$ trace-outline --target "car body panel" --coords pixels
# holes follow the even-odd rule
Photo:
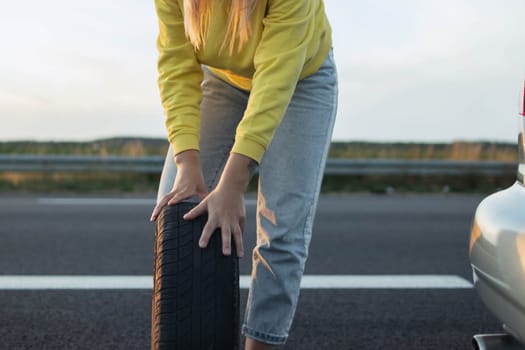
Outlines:
[[[525,345],[525,174],[525,83],[521,95],[519,115],[519,128],[518,145],[519,163],[517,171],[517,181],[510,187],[486,197],[477,207],[472,227],[469,247],[470,259],[473,272],[474,286],[481,299],[490,311],[502,322],[505,330]]]
[[[513,186],[489,196],[482,201],[477,208],[471,234],[470,251],[470,259],[473,270],[474,285],[481,299],[492,313],[503,323],[509,331],[523,343],[525,342],[525,187],[517,181]]]

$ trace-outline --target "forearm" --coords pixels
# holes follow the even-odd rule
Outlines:
[[[204,181],[203,178],[200,161],[200,155],[199,151],[195,150],[189,150],[178,153],[174,158],[177,169],[177,180],[182,181],[194,181],[198,179],[200,181]]]
[[[242,192],[245,192],[251,179],[250,165],[253,161],[252,159],[246,156],[236,153],[231,153],[226,164],[218,185],[218,187],[225,188]]]
[[[255,161],[246,156],[235,153],[231,153],[228,159],[218,184],[218,187],[228,190],[236,191],[244,193],[246,190],[252,176],[250,169],[251,163]],[[187,173],[196,175],[195,171],[200,169],[200,153],[196,150],[188,150],[175,155],[175,161],[178,171],[183,171]]]

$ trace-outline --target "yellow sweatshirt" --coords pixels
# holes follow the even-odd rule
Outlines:
[[[212,0],[210,27],[202,48],[195,50],[185,35],[183,16],[183,0],[155,0],[156,9],[159,22],[159,34],[157,45],[159,51],[158,68],[158,80],[161,98],[165,114],[169,140],[176,154],[189,149],[199,149],[201,85],[203,75],[201,65],[207,66],[216,76],[237,87],[250,92],[247,108],[237,128],[232,152],[242,154],[260,162],[267,147],[289,104],[298,80],[315,73],[324,61],[331,47],[331,29],[325,14],[323,0],[258,0],[252,15],[252,36],[239,53],[236,46],[230,56],[228,45],[221,51],[227,24],[227,9],[224,1]]]

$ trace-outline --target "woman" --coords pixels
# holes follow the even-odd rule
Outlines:
[[[240,257],[244,254],[242,239],[245,216],[244,193],[254,170],[259,169],[257,217],[257,245],[253,251],[252,279],[242,332],[246,337],[246,349],[269,349],[286,341],[295,311],[312,229],[314,215],[336,112],[337,98],[337,78],[331,50],[331,31],[321,0],[155,0],[160,30],[158,41],[159,59],[158,64],[160,93],[165,113],[170,146],[162,176],[157,204],[150,220],[155,220],[164,206],[197,196],[201,199],[200,203],[183,217],[190,220],[208,211],[208,221],[203,230],[199,243],[203,249],[217,227],[221,229],[223,254],[230,255],[232,243]]]

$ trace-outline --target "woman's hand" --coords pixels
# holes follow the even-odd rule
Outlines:
[[[231,238],[233,237],[238,257],[244,257],[243,240],[242,238],[245,220],[244,193],[248,185],[250,178],[249,166],[251,159],[242,155],[232,153],[229,158],[217,187],[200,203],[183,217],[186,220],[191,220],[208,211],[208,220],[204,228],[199,241],[199,246],[204,249],[207,245],[211,236],[217,228],[221,229],[223,255],[231,255]]]
[[[233,237],[238,257],[244,256],[242,235],[244,227],[245,218],[244,191],[238,191],[230,188],[219,186],[209,194],[205,199],[183,217],[186,220],[192,220],[208,211],[208,220],[203,229],[199,242],[199,246],[204,249],[207,245],[211,236],[217,228],[221,228],[222,244],[222,250],[224,255],[231,255],[231,240],[233,235]]]
[[[201,199],[206,197],[207,193],[207,189],[205,184],[200,165],[199,152],[194,150],[190,150],[179,153],[175,158],[177,167],[177,172],[172,191],[166,195],[158,202],[153,211],[151,216],[150,221],[155,221],[163,208],[167,205],[173,205],[185,199],[190,198],[195,195],[198,195]]]

